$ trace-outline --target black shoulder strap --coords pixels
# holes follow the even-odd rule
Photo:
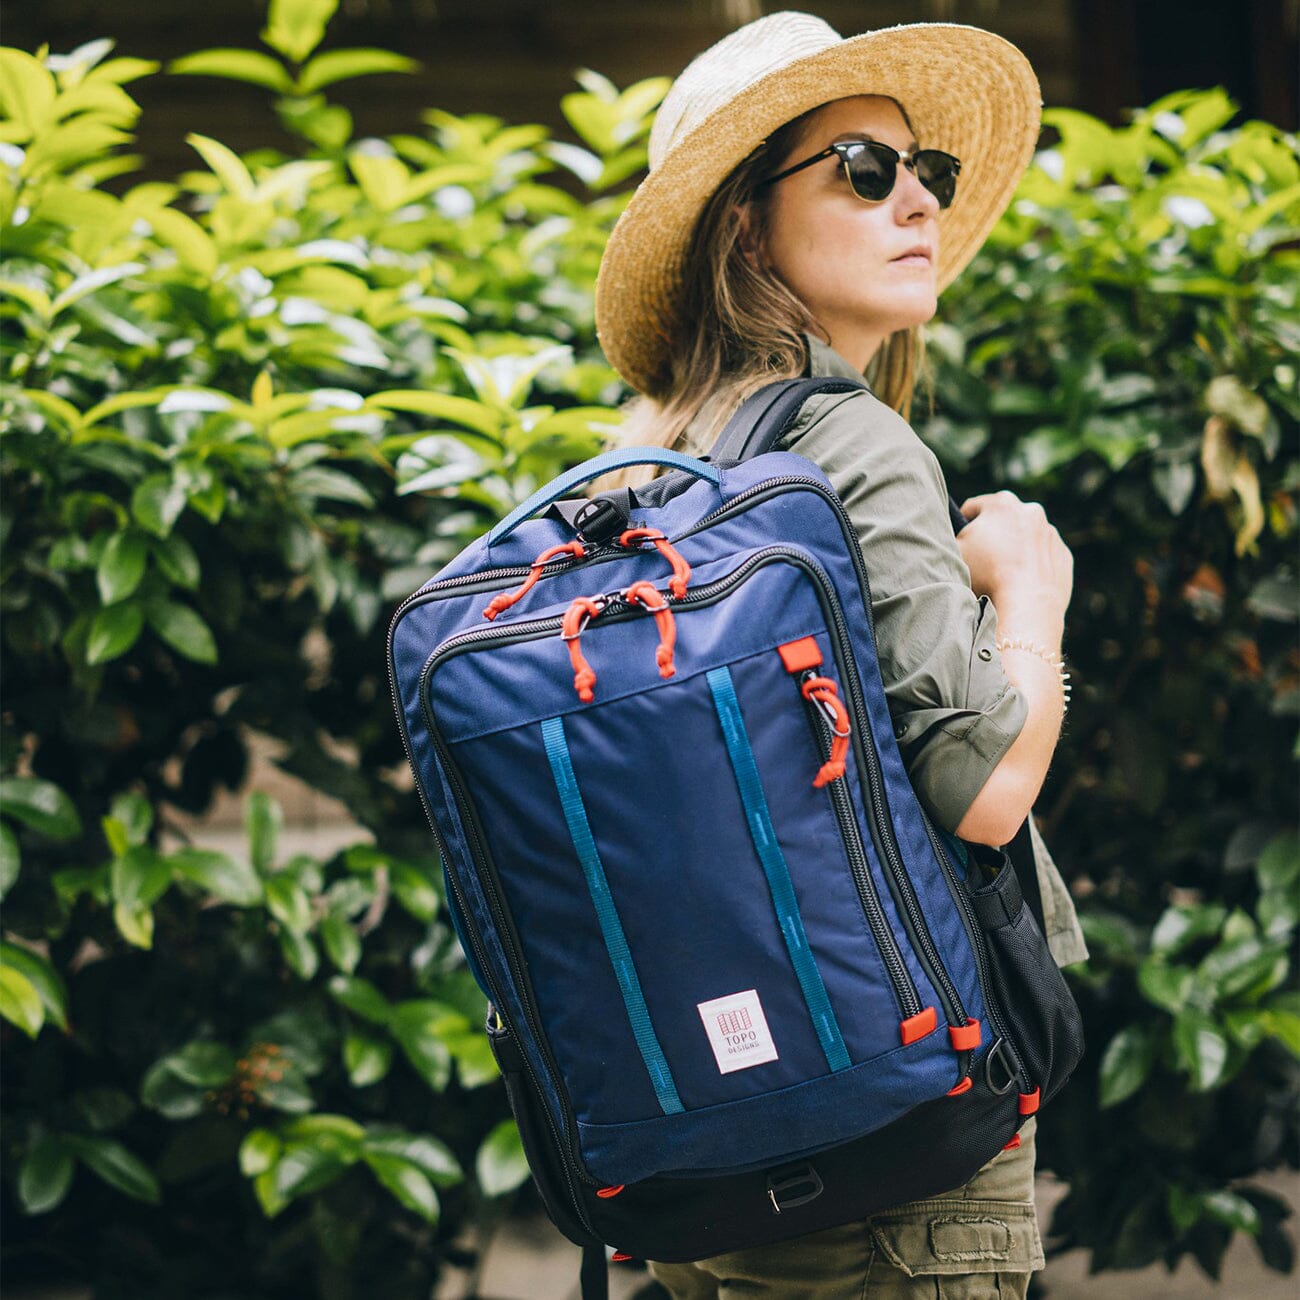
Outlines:
[[[842,377],[822,377],[776,381],[763,387],[742,403],[715,441],[708,458],[715,463],[744,461],[772,450],[791,426],[806,401],[815,394],[869,390],[865,383]],[[1041,896],[1027,818],[1007,848],[1025,897],[1041,929],[1044,922]],[[968,521],[951,493],[948,500],[950,521],[955,533],[959,533]]]
[[[580,1290],[581,1300],[608,1300],[608,1267],[605,1251],[602,1246],[584,1246],[580,1271]]]
[[[739,407],[713,444],[708,459],[714,462],[737,462],[747,460],[772,450],[787,431],[807,399],[818,393],[850,392],[867,388],[865,383],[841,377],[820,377],[774,381],[758,390]]]

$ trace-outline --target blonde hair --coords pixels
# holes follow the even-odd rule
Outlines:
[[[770,209],[769,190],[754,190],[762,179],[797,147],[816,108],[787,123],[773,133],[719,185],[700,216],[683,269],[684,291],[678,318],[689,323],[671,341],[666,371],[654,389],[627,402],[617,444],[621,446],[661,446],[703,455],[742,401],[769,381],[802,376],[808,359],[805,333],[813,333],[829,344],[829,335],[806,305],[774,274],[758,262],[753,250],[764,245]],[[918,382],[929,381],[924,362],[924,340],[918,325],[890,334],[870,362],[864,375],[873,393],[908,420]],[[607,476],[591,487],[595,492],[643,482],[655,475],[652,468],[636,467]]]

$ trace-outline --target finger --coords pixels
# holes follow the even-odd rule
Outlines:
[[[967,499],[960,504],[960,510],[968,519],[972,519],[978,515],[992,499],[992,494],[980,494]]]

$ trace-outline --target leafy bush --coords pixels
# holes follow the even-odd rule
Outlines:
[[[155,68],[96,43],[63,58],[4,50],[3,436],[5,713],[0,810],[6,942],[0,950],[0,1013],[6,1018],[5,1207],[33,1216],[5,1236],[11,1262],[33,1276],[43,1263],[127,1292],[301,1296],[304,1270],[318,1274],[321,1294],[343,1294],[362,1277],[384,1295],[427,1295],[447,1244],[485,1199],[517,1186],[525,1170],[480,1027],[484,1009],[441,913],[441,877],[407,775],[384,678],[386,612],[467,541],[563,466],[596,450],[616,420],[617,380],[594,346],[589,295],[602,241],[622,202],[600,192],[644,159],[644,119],[663,83],[620,92],[592,73],[566,105],[593,150],[489,118],[427,113],[428,134],[350,142],[346,112],[318,97],[323,78],[404,66],[383,51],[312,53],[331,5],[273,5],[266,38],[289,65],[249,52],[211,52],[180,61],[177,71],[275,74],[278,108],[307,140],[300,159],[264,151],[241,160],[211,137],[190,137],[202,168],[171,183],[104,188],[125,171],[135,108],[122,86]],[[203,811],[217,788],[243,782],[250,731],[275,738],[283,768],[344,803],[376,839],[324,860],[276,854],[276,809],[254,796],[245,854],[186,844],[175,813]],[[560,168],[569,189],[538,178]]]
[[[1061,751],[1038,807],[1048,841],[1082,897],[1092,959],[1078,980],[1092,1050],[1068,1091],[1043,1117],[1043,1157],[1071,1186],[1051,1225],[1058,1246],[1088,1246],[1095,1268],[1130,1268],[1191,1253],[1214,1276],[1234,1229],[1253,1233],[1268,1264],[1289,1269],[1293,1249],[1279,1225],[1289,1208],[1245,1180],[1253,1171],[1296,1160],[1300,1011],[1292,965],[1300,898],[1293,742],[1300,705],[1296,550],[1300,399],[1300,162],[1295,139],[1260,121],[1224,130],[1237,109],[1221,91],[1171,94],[1115,130],[1076,111],[1047,111],[1060,143],[1040,152],[988,246],[946,297],[935,342],[939,402],[925,432],[971,491],[1002,483],[1043,504],[1075,553],[1076,593],[1068,619],[1066,653],[1077,685]]]
[[[123,87],[158,70],[98,42],[66,56],[0,50],[0,329],[4,342],[0,602],[6,658],[0,767],[0,885],[8,896],[0,960],[8,1274],[87,1277],[105,1294],[302,1296],[307,1275],[321,1294],[426,1295],[458,1231],[523,1178],[516,1140],[478,1030],[482,1006],[442,917],[440,876],[408,781],[383,678],[386,610],[540,482],[601,444],[623,391],[594,344],[591,291],[602,245],[637,170],[662,79],[620,91],[590,72],[562,106],[582,145],[486,117],[427,112],[422,133],[353,141],[349,114],[322,92],[344,78],[411,66],[388,51],[317,51],[334,0],[272,4],[263,51],[205,51],[173,64],[172,74],[235,76],[267,87],[302,156],[262,150],[240,159],[211,137],[192,136],[197,168],[168,183],[129,184],[135,105]],[[1300,665],[1295,648],[1296,420],[1296,141],[1259,122],[1224,131],[1233,107],[1213,93],[1171,97],[1118,131],[1058,110],[1059,147],[1042,152],[988,248],[948,294],[933,339],[942,402],[923,431],[971,491],[1002,482],[1044,500],[1078,557],[1068,650],[1078,683],[1062,761],[1041,802],[1049,838],[1083,898],[1094,959],[1078,978],[1094,1052],[1043,1125],[1046,1159],[1072,1183],[1055,1232],[1106,1268],[1193,1252],[1212,1271],[1233,1229],[1252,1231],[1274,1266],[1290,1259],[1279,1205],[1241,1181],[1294,1152],[1298,1007],[1284,987],[1296,921],[1297,846],[1286,822]],[[276,738],[281,767],[346,805],[375,838],[324,860],[280,854],[274,805],[250,798],[243,853],[186,843],[178,819],[243,781],[250,731]],[[1098,1144],[1096,1125],[1119,1120],[1127,1143]]]

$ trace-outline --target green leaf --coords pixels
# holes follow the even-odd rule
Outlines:
[[[336,10],[339,0],[271,0],[267,26],[261,33],[262,40],[294,63],[302,63],[321,41],[326,27]]]
[[[196,1086],[207,1088],[215,1088],[225,1083],[235,1070],[237,1061],[234,1052],[223,1044],[207,1040],[194,1040],[166,1058],[177,1077]]]
[[[1174,1020],[1173,1041],[1179,1064],[1190,1074],[1194,1091],[1208,1091],[1221,1079],[1228,1061],[1228,1041],[1219,1026],[1201,1012],[1185,1011]]]
[[[42,835],[55,840],[71,840],[81,833],[81,819],[71,799],[54,783],[35,777],[0,777],[0,813],[20,822]]]
[[[264,887],[267,907],[273,916],[291,931],[302,935],[312,927],[313,915],[311,901],[296,880],[281,871],[266,878]]]
[[[489,1197],[499,1196],[513,1190],[525,1182],[530,1174],[515,1120],[508,1119],[498,1124],[485,1139],[476,1156],[476,1172],[478,1183],[484,1194]]]
[[[137,1109],[135,1101],[121,1089],[108,1087],[92,1087],[77,1090],[72,1096],[72,1105],[75,1113],[85,1126],[96,1132],[111,1130],[125,1122]]]
[[[148,606],[147,617],[151,626],[161,639],[186,658],[199,663],[214,664],[219,660],[215,639],[208,625],[192,607],[165,601],[152,603]]]
[[[265,875],[271,871],[277,852],[278,833],[283,822],[283,815],[280,805],[263,792],[257,791],[250,795],[245,804],[245,829],[248,837],[252,864],[258,873]]]
[[[1099,1106],[1103,1109],[1116,1105],[1134,1094],[1146,1080],[1154,1063],[1158,1044],[1155,1035],[1148,1027],[1134,1024],[1125,1027],[1108,1044],[1100,1065]]]
[[[339,81],[367,75],[392,72],[411,73],[418,71],[420,65],[414,60],[387,50],[370,48],[351,48],[318,54],[303,67],[299,76],[297,89],[300,94],[311,94]]]
[[[37,953],[13,943],[3,941],[0,945],[0,968],[9,968],[15,970],[27,980],[35,990],[44,1009],[45,1016],[67,1032],[67,994],[62,978],[46,958]]]
[[[441,1004],[426,998],[402,1002],[394,1009],[390,1022],[390,1029],[408,1060],[425,1081],[437,1092],[444,1091],[450,1079],[452,1058],[449,1046],[443,1039],[441,1031],[450,1016],[456,1015]]]
[[[1243,1197],[1226,1189],[1217,1189],[1203,1194],[1200,1199],[1206,1214],[1231,1228],[1251,1234],[1257,1233],[1260,1226],[1260,1216],[1255,1207]]]
[[[331,996],[350,1011],[374,1023],[387,1024],[392,1017],[393,1007],[374,985],[362,978],[342,975],[337,975],[330,979],[328,986]]]
[[[1170,1012],[1177,1012],[1185,1004],[1194,983],[1194,973],[1186,967],[1168,966],[1158,955],[1143,960],[1138,970],[1138,982],[1140,990],[1147,1001]]]
[[[182,485],[170,476],[159,474],[147,477],[135,489],[132,496],[132,515],[138,524],[159,538],[167,538],[186,504],[186,494]]]
[[[0,966],[0,1016],[14,1024],[31,1038],[36,1038],[45,1021],[45,1014],[41,999],[36,989],[26,976],[10,966]]]
[[[0,823],[0,901],[5,897],[19,877],[21,865],[21,854],[17,838],[8,825]]]
[[[395,1128],[376,1126],[368,1131],[364,1144],[365,1151],[399,1157],[420,1168],[437,1187],[451,1187],[463,1181],[464,1175],[456,1158],[444,1143],[426,1134],[411,1134]]]
[[[441,902],[439,894],[427,876],[414,865],[394,859],[390,864],[390,882],[394,895],[403,908],[416,919],[427,924],[436,917]]]
[[[239,1152],[239,1163],[241,1171],[246,1177],[253,1177],[269,1170],[278,1158],[282,1149],[281,1140],[270,1130],[263,1128],[255,1128],[247,1134],[241,1144]]]
[[[1256,865],[1256,873],[1261,890],[1289,887],[1300,880],[1300,836],[1292,830],[1279,834],[1268,842]]]
[[[121,827],[125,835],[128,846],[140,845],[144,843],[152,826],[153,820],[153,811],[147,799],[139,793],[132,791],[125,791],[114,798],[110,808],[110,815]]]
[[[0,49],[0,111],[23,127],[28,134],[22,138],[28,139],[46,126],[51,120],[57,96],[57,87],[54,78],[41,62],[30,54],[14,48]]]
[[[288,1146],[275,1166],[273,1173],[276,1193],[287,1202],[298,1196],[319,1190],[335,1180],[352,1162],[335,1151],[307,1144]]]
[[[343,1058],[350,1082],[355,1087],[366,1087],[383,1079],[390,1069],[393,1051],[391,1042],[362,1031],[352,1031],[345,1036],[343,1048]]]
[[[1219,905],[1204,904],[1189,906],[1179,906],[1168,908],[1160,918],[1151,935],[1152,951],[1168,956],[1175,954],[1198,939],[1218,934],[1227,916],[1226,909]]]
[[[185,848],[169,856],[167,862],[176,874],[198,885],[217,898],[240,907],[252,907],[263,901],[262,883],[253,868],[246,863],[218,851],[198,848]]]
[[[287,963],[301,979],[309,981],[314,977],[319,968],[319,952],[309,936],[291,928],[284,928],[279,934],[278,938],[281,951]]]
[[[47,1212],[57,1207],[63,1200],[71,1183],[75,1167],[73,1157],[59,1136],[47,1134],[36,1141],[28,1152],[19,1169],[17,1190],[20,1204],[26,1214],[35,1215]]]
[[[191,545],[180,535],[174,533],[164,539],[153,541],[151,547],[157,566],[171,582],[188,590],[196,590],[199,585],[201,572],[199,560]]]
[[[326,951],[334,965],[343,972],[350,973],[354,971],[362,953],[362,945],[360,937],[345,915],[331,910],[322,918],[320,932]]]
[[[167,861],[148,845],[131,847],[125,854],[114,859],[111,865],[112,894],[117,904],[129,911],[147,909],[165,893],[171,882],[171,872]]]
[[[164,1057],[148,1068],[141,1081],[140,1100],[147,1107],[174,1121],[192,1118],[202,1113],[206,1089],[181,1078],[172,1067],[172,1058]]]
[[[102,1137],[78,1137],[66,1136],[65,1140],[82,1163],[103,1180],[132,1198],[153,1204],[160,1203],[160,1190],[157,1180],[147,1167],[121,1143]]]
[[[374,498],[356,479],[345,473],[314,464],[293,475],[290,481],[294,493],[310,500],[323,499],[355,504],[365,508],[374,507]]]
[[[293,80],[282,64],[268,55],[255,51],[233,48],[216,48],[200,51],[173,61],[168,65],[167,72],[178,75],[210,75],[255,84],[286,94],[294,90]]]
[[[439,1204],[436,1191],[424,1173],[415,1166],[397,1157],[366,1152],[363,1158],[379,1180],[404,1207],[416,1213],[428,1223],[436,1223],[439,1216]]]
[[[145,539],[135,532],[117,532],[110,538],[101,556],[97,571],[97,583],[102,604],[109,606],[133,594],[140,584],[146,568],[147,550]]]
[[[218,178],[227,192],[234,197],[245,202],[252,202],[255,197],[255,186],[251,175],[242,160],[226,146],[217,140],[195,133],[190,133],[184,138],[201,156]]]
[[[86,662],[92,666],[109,662],[126,652],[138,638],[144,624],[144,613],[139,604],[115,604],[98,610],[91,621],[86,641]]]
[[[419,390],[391,390],[372,395],[365,400],[365,410],[388,410],[421,414],[458,424],[493,440],[499,435],[502,425],[502,414],[490,405],[462,397]]]
[[[151,908],[127,908],[117,903],[113,910],[115,924],[124,938],[134,946],[147,950],[151,948],[154,929],[154,918]]]

